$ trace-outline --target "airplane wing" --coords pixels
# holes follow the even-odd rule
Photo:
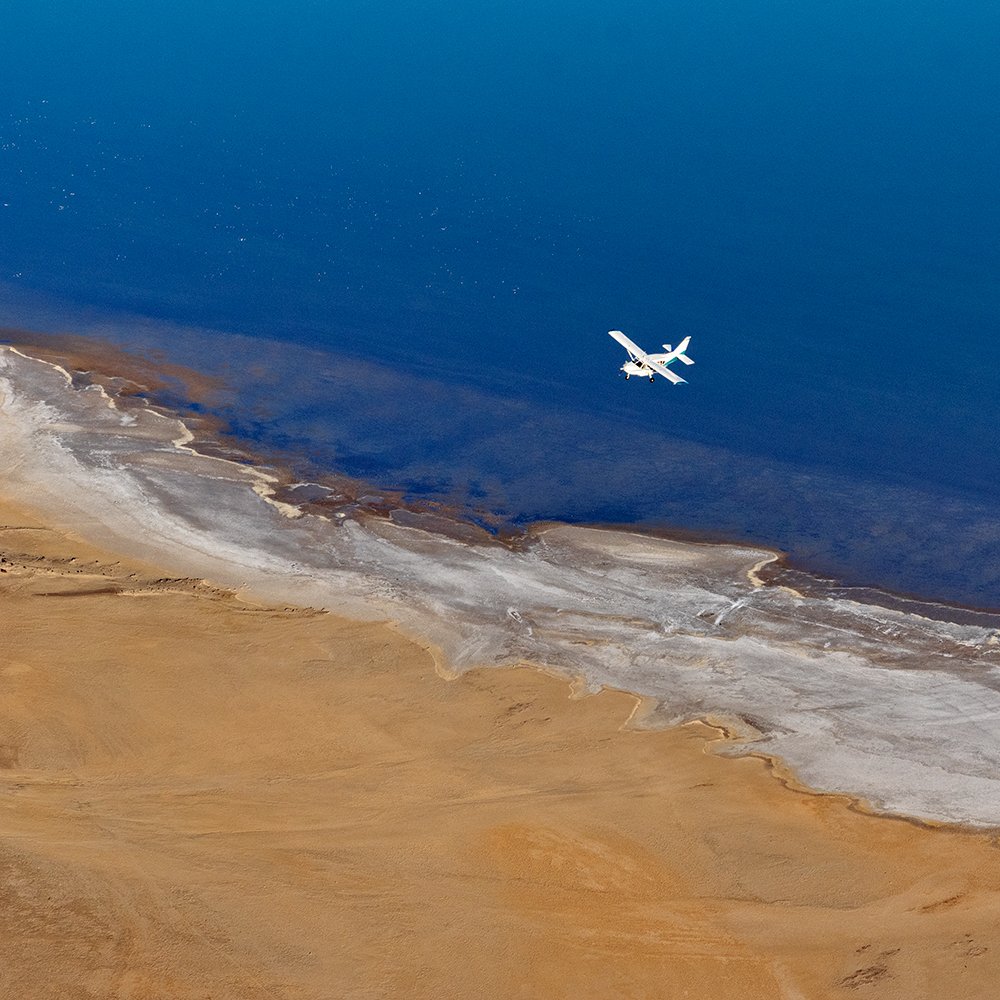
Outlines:
[[[669,369],[665,364],[651,359],[647,356],[643,362],[651,369],[662,375],[674,384],[686,383],[687,381]]]
[[[609,332],[609,335],[628,351],[632,358],[637,360],[645,357],[645,352],[633,342],[621,331],[614,330]]]

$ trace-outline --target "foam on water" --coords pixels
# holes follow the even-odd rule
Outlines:
[[[276,501],[268,472],[192,451],[186,429],[178,419],[145,408],[124,412],[100,387],[74,388],[65,371],[7,348],[0,353],[0,463],[6,495],[24,500],[60,524],[123,552],[150,559],[174,573],[205,577],[263,599],[320,607],[363,619],[387,619],[436,647],[452,669],[529,662],[582,678],[591,690],[606,685],[650,696],[660,705],[652,720],[665,724],[701,717],[720,721],[742,735],[733,751],[780,755],[814,788],[848,793],[884,811],[928,819],[983,825],[1000,824],[1000,635],[988,625],[936,620],[862,601],[805,596],[790,588],[765,585],[758,573],[776,555],[760,548],[685,543],[608,530],[556,525],[533,532],[522,547],[475,543],[405,522],[369,517],[328,519]]]

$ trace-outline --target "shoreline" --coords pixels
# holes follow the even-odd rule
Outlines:
[[[771,553],[771,571],[761,585],[786,587],[817,598],[836,596],[924,616],[935,620],[1000,628],[1000,607],[965,603],[826,576],[805,565],[798,565],[786,551],[765,541],[748,541],[709,531],[657,524],[544,518],[524,523],[503,521],[494,511],[405,498],[402,488],[383,487],[330,470],[323,474],[323,482],[298,481],[286,457],[277,452],[260,451],[260,444],[229,435],[207,405],[214,394],[223,390],[223,379],[177,364],[132,353],[115,342],[74,335],[0,327],[0,349],[8,347],[25,357],[48,363],[65,372],[67,380],[77,389],[80,375],[105,392],[114,406],[134,405],[183,424],[187,443],[195,454],[253,469],[274,491],[263,497],[291,516],[297,511],[327,518],[340,516],[384,518],[411,514],[432,531],[441,526],[444,533],[473,532],[471,539],[518,547],[549,527],[567,526],[633,534],[682,544],[754,549]],[[291,495],[296,488],[312,486],[339,496],[332,502],[294,499]]]
[[[992,996],[1000,964],[994,915],[1000,895],[995,832],[930,826],[864,813],[843,797],[796,788],[768,759],[719,755],[722,728],[698,721],[667,729],[636,726],[649,703],[619,690],[592,691],[531,665],[471,669],[444,681],[426,644],[416,645],[391,625],[253,602],[202,581],[165,578],[160,569],[92,547],[0,499],[0,601],[3,605],[5,710],[0,715],[0,841],[8,874],[3,897],[0,989],[21,996],[67,993],[84,985],[103,996],[314,997],[390,994],[430,1000],[519,995],[566,998],[738,991],[751,1000],[834,998],[860,986],[876,997]]]
[[[914,815],[930,822],[1000,826],[1000,790],[972,772],[963,775],[966,740],[956,742],[949,771],[926,790],[931,768],[941,769],[941,748],[920,748],[942,699],[984,710],[984,697],[964,681],[970,669],[991,671],[1000,658],[997,632],[844,601],[817,599],[754,579],[755,568],[774,563],[780,555],[762,549],[671,541],[608,529],[539,525],[525,547],[474,543],[357,512],[339,522],[299,511],[268,495],[275,481],[268,471],[196,451],[182,421],[145,405],[122,411],[104,388],[67,388],[61,404],[40,382],[45,414],[35,430],[7,399],[8,454],[19,430],[27,434],[15,464],[26,495],[39,502],[49,489],[48,517],[109,547],[271,601],[332,609],[360,620],[393,620],[403,634],[437,646],[452,669],[535,662],[590,689],[619,689],[657,702],[649,726],[717,716],[745,726],[741,752],[785,761],[807,787],[868,802],[874,813]],[[836,708],[851,687],[873,681],[913,717],[907,743],[892,756],[880,753],[882,773],[873,775],[863,741],[884,738],[884,719],[860,705],[853,721]],[[48,465],[37,456],[46,444],[53,405],[75,406],[57,426],[58,448]],[[240,492],[242,486],[276,512],[288,531],[262,517]],[[71,374],[16,351],[28,364],[23,377],[35,378],[30,363],[45,365],[72,387]],[[866,727],[843,737],[824,729],[824,710],[840,725]],[[997,752],[988,729],[980,735],[977,753]],[[817,701],[819,714],[803,715],[796,706],[804,698]],[[802,673],[822,661],[827,678]],[[915,656],[934,670],[906,669]],[[943,795],[963,804],[942,813]],[[208,504],[221,507],[219,518],[206,520]],[[592,593],[598,576],[610,593]],[[97,448],[101,467],[88,456]],[[100,411],[89,405],[97,391]],[[910,676],[910,691],[898,682]]]

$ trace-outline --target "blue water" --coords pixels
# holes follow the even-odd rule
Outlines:
[[[539,517],[636,522],[752,539],[787,548],[798,563],[852,581],[998,608],[1000,603],[1000,415],[998,320],[1000,316],[1000,6],[985,2],[656,1],[614,6],[589,2],[362,2],[94,4],[38,1],[5,4],[0,45],[0,322],[41,324],[38,302],[58,301],[61,327],[110,330],[134,345],[225,372],[239,390],[226,406],[236,430],[257,442],[415,494],[469,501],[521,522]],[[689,386],[623,382],[612,327],[651,348],[692,334]],[[125,315],[151,318],[138,334]]]

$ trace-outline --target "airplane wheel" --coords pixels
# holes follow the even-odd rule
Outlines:
[[[652,383],[654,382],[654,379],[651,375],[648,380]]]
[[[626,380],[629,380],[630,376],[629,374],[626,374],[625,377]]]

